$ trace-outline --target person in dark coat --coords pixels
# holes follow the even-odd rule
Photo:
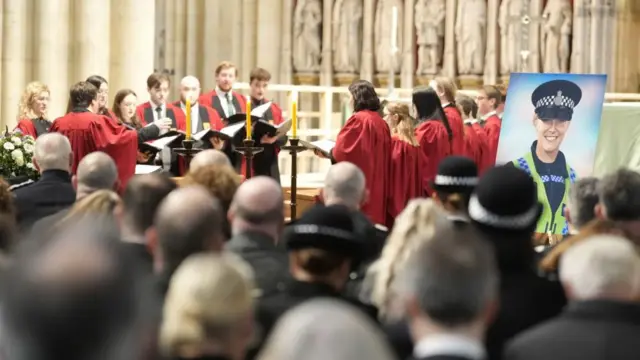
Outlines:
[[[236,253],[252,267],[254,271],[256,285],[263,297],[275,293],[290,279],[288,256],[284,249],[277,247],[277,244],[280,240],[284,224],[283,197],[281,186],[272,178],[265,176],[258,176],[245,181],[238,189],[231,204],[228,215],[231,225],[232,237],[225,246],[225,250]]]
[[[435,194],[434,199],[448,214],[450,219],[465,222],[469,222],[467,210],[469,200],[472,193],[479,180],[477,166],[472,159],[464,156],[448,156],[438,166],[438,171],[432,185]]]
[[[35,143],[34,156],[35,165],[41,173],[40,179],[25,186],[12,188],[15,197],[14,202],[16,209],[16,218],[20,232],[25,233],[29,231],[35,222],[70,206],[76,201],[76,193],[71,181],[71,167],[73,163],[73,155],[69,141],[66,137],[57,133],[49,133],[39,136]]]
[[[639,295],[640,259],[633,244],[627,239],[614,235],[597,235],[575,244],[564,253],[561,259],[560,278],[570,299],[570,303],[559,316],[520,334],[507,345],[504,358],[508,360],[543,360],[566,359],[595,360],[629,360],[638,358],[637,339],[640,332],[640,306],[637,301]]]
[[[377,315],[377,310],[354,299],[349,299],[341,294],[349,278],[352,259],[363,250],[365,244],[354,236],[354,227],[348,207],[337,206],[315,207],[306,212],[295,225],[288,227],[285,232],[284,237],[289,254],[290,270],[293,280],[287,283],[280,292],[260,299],[256,314],[256,319],[261,329],[260,338],[264,341],[277,321],[286,311],[307,300],[320,297],[327,297],[342,300],[348,302],[375,319]]]
[[[500,287],[500,310],[496,319],[490,327],[486,339],[486,345],[490,359],[501,359],[504,344],[517,334],[533,326],[558,314],[566,303],[563,290],[559,283],[542,278],[537,274],[532,238],[542,207],[537,198],[536,186],[532,179],[523,171],[511,166],[501,166],[487,170],[481,179],[470,199],[468,208],[469,216],[476,228],[494,248],[501,278]]]

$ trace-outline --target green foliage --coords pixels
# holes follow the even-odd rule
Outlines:
[[[20,176],[27,176],[29,179],[38,180],[39,174],[33,163],[33,156],[35,148],[35,139],[31,136],[23,134],[19,132],[11,133],[5,132],[0,138],[0,177],[9,178]]]

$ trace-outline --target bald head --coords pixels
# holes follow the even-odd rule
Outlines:
[[[222,226],[223,222],[223,212],[219,201],[211,196],[205,188],[198,186],[188,186],[176,190],[167,195],[160,205],[154,219],[154,223],[164,262],[164,272],[172,273],[186,257],[195,253],[211,250],[218,251],[222,249],[224,239]]]
[[[188,98],[192,104],[197,102],[201,90],[199,81],[196,77],[192,76],[186,76],[181,80],[180,85],[180,91],[181,101],[185,103]]]
[[[341,204],[353,209],[358,209],[365,196],[366,185],[364,173],[355,165],[349,162],[340,162],[331,166],[325,178],[323,193],[324,203],[327,205]]]
[[[238,227],[239,223],[256,226],[275,224],[279,225],[283,223],[283,196],[281,187],[276,181],[269,177],[263,176],[258,176],[245,181],[237,190],[231,205],[229,213],[232,220],[232,225],[234,233],[239,230]]]
[[[231,163],[227,155],[221,151],[213,149],[208,149],[198,153],[190,162],[190,171],[194,172],[200,168],[201,168],[213,165],[231,166]]]
[[[184,87],[193,87],[200,88],[200,83],[198,79],[194,76],[189,75],[182,78],[180,85]]]
[[[90,193],[99,190],[113,190],[116,184],[118,177],[118,173],[116,165],[112,158],[104,152],[94,152],[85,156],[79,163],[76,173],[78,192]]]
[[[70,172],[73,159],[73,155],[70,143],[66,136],[56,133],[47,133],[40,136],[36,139],[34,154],[36,164],[41,172],[49,170],[61,170]]]

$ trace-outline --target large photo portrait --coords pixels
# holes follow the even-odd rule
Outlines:
[[[568,189],[577,178],[592,175],[606,85],[606,75],[557,74],[513,73],[510,77],[497,154],[496,164],[507,164],[518,168],[528,173],[534,180],[538,188],[538,197],[543,206],[543,212],[535,232],[541,233],[564,235],[568,234],[568,227],[565,217],[565,211]]]

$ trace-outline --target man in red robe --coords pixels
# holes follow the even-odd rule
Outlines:
[[[176,117],[176,109],[172,104],[168,103],[168,99],[170,83],[170,79],[166,73],[152,73],[147,79],[147,89],[151,100],[137,106],[136,111],[136,115],[143,125],[149,124],[159,120],[167,118],[172,121],[171,127],[180,130],[184,130],[184,123],[178,123]]]
[[[455,101],[457,90],[455,83],[449,78],[445,77],[438,77],[431,81],[430,85],[437,93],[452,132],[451,149],[453,155],[463,155],[465,151],[464,129],[462,117],[456,105]]]
[[[391,136],[389,127],[379,114],[380,102],[373,86],[369,81],[359,80],[349,86],[354,112],[337,136],[336,143],[330,154],[332,162],[348,161],[359,167],[365,175],[367,190],[369,194],[369,199],[362,207],[362,211],[376,224],[385,225],[387,218],[387,203],[389,191],[389,180],[391,148]],[[315,153],[320,156],[319,152]]]
[[[502,97],[498,87],[491,85],[484,85],[480,91],[476,99],[476,102],[478,106],[478,112],[484,124],[484,131],[486,135],[489,149],[489,154],[488,158],[493,166],[495,164],[501,127],[501,120],[497,113],[498,108],[502,102]]]
[[[222,119],[226,119],[235,114],[245,112],[246,100],[242,95],[232,90],[233,84],[237,76],[237,68],[231,62],[223,61],[215,70],[216,81],[217,85],[215,89],[200,96],[199,103],[211,107],[216,110]]]
[[[456,102],[461,111],[465,127],[465,134],[466,156],[473,160],[480,173],[492,165],[489,156],[489,150],[487,142],[486,135],[476,120],[477,114],[477,106],[475,102],[471,97],[464,95],[458,95]]]
[[[174,111],[178,123],[186,123],[186,101],[189,100],[191,104],[191,125],[192,135],[207,129],[220,130],[223,126],[222,119],[216,111],[210,107],[199,103],[199,99],[201,91],[199,80],[193,76],[186,76],[181,80],[180,87],[180,100],[172,103],[173,107],[180,111]]]
[[[76,173],[77,166],[84,156],[92,152],[101,151],[112,157],[117,166],[120,184],[119,190],[122,190],[128,181],[135,173],[136,160],[138,145],[137,132],[117,124],[106,116],[96,114],[99,109],[97,98],[97,87],[87,82],[79,82],[70,89],[70,98],[71,112],[55,120],[50,128],[50,132],[58,132],[65,136],[69,139],[73,153],[72,175]]]

